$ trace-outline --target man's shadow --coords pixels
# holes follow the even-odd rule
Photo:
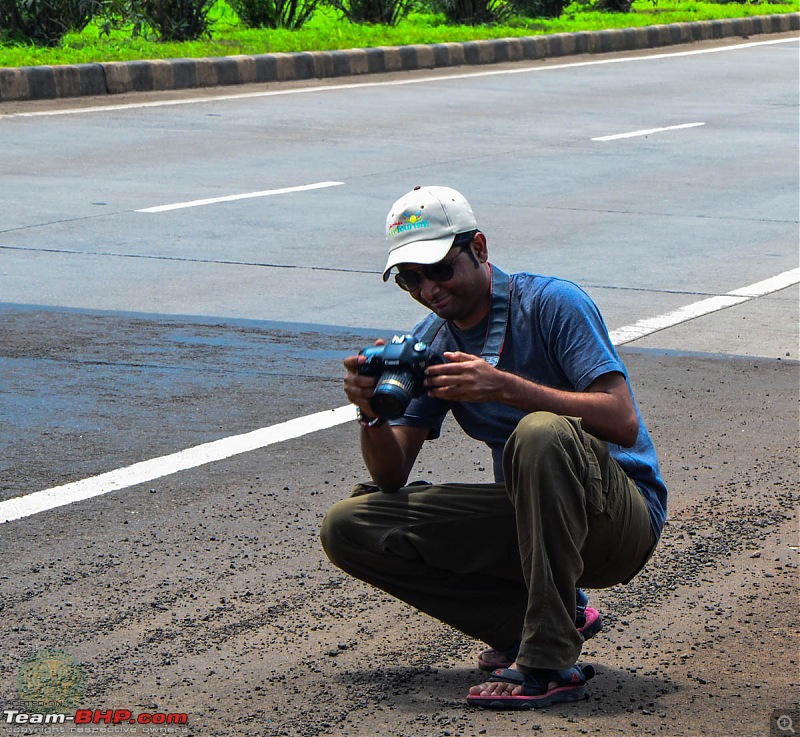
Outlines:
[[[364,695],[394,709],[415,713],[438,712],[447,707],[472,709],[465,700],[470,687],[488,681],[491,674],[474,668],[458,667],[449,668],[397,666],[371,669],[353,669],[340,672],[335,679],[345,686],[357,684]],[[588,698],[577,702],[555,704],[541,709],[542,713],[559,713],[568,708],[569,715],[577,717],[595,715],[599,712],[612,714],[657,712],[663,708],[659,702],[665,696],[676,692],[680,687],[667,676],[662,676],[645,669],[626,669],[600,664],[592,664],[596,674],[587,684]]]

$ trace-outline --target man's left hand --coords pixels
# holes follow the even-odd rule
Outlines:
[[[446,400],[466,402],[483,402],[495,400],[500,393],[506,374],[490,365],[480,357],[461,352],[445,352],[444,357],[449,363],[433,365],[426,370],[425,383],[429,396]]]

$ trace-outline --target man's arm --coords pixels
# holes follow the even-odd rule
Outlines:
[[[444,353],[449,363],[432,366],[427,369],[425,383],[430,396],[448,400],[468,402],[499,402],[527,412],[548,411],[558,415],[580,417],[585,430],[601,439],[627,447],[634,445],[638,436],[639,422],[630,391],[623,375],[617,372],[606,373],[599,377],[582,392],[566,391],[547,387],[495,368],[479,357],[460,352]]]
[[[361,449],[364,460],[374,482],[382,491],[393,492],[405,485],[421,448],[429,432],[428,428],[418,428],[382,424],[371,427],[361,427]],[[369,401],[372,396],[377,381],[376,377],[362,376],[357,371],[359,365],[365,360],[362,355],[347,357],[344,362],[346,373],[344,384],[345,392],[349,400],[359,408],[365,420],[374,418]]]
[[[405,485],[421,448],[429,432],[427,428],[416,428],[404,426],[391,426],[385,424],[379,427],[361,429],[361,449],[363,458],[375,484],[384,492],[393,492]]]

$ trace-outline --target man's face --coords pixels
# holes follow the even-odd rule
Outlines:
[[[459,328],[468,328],[478,323],[488,313],[490,300],[488,273],[485,263],[479,262],[465,248],[456,247],[451,249],[440,263],[432,265],[408,264],[398,264],[398,270],[404,276],[408,275],[416,288],[411,289],[410,293],[413,298],[442,318],[453,321]],[[440,267],[449,264],[453,273],[450,279],[440,280],[442,273],[449,274],[449,269]]]

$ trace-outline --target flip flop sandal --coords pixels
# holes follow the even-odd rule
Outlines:
[[[510,669],[496,669],[488,681],[506,683],[523,686],[521,695],[467,695],[468,704],[483,708],[520,710],[542,708],[553,704],[577,701],[587,698],[586,682],[595,675],[594,667],[588,665],[584,666],[576,665],[569,669],[540,672],[539,676]]]
[[[491,648],[481,652],[478,658],[478,666],[481,670],[490,671],[507,668],[515,661],[519,648],[519,642],[506,652]],[[584,640],[588,640],[602,630],[602,620],[598,611],[591,607],[586,607],[583,613],[584,617],[584,624],[577,631],[583,636]]]
[[[603,626],[601,617],[598,611],[591,607],[586,607],[584,611],[584,621],[583,625],[578,627],[578,631],[583,637],[585,641],[589,639],[601,631]]]

